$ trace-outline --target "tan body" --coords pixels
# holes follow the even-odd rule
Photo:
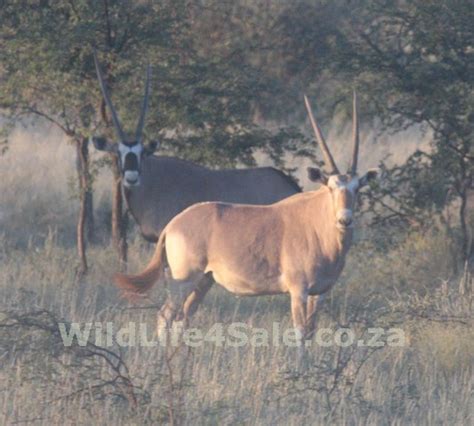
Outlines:
[[[296,195],[269,206],[255,206],[220,203],[201,203],[191,207],[173,219],[164,231],[165,251],[173,280],[189,281],[207,272],[212,273],[215,281],[234,294],[243,295],[255,295],[289,293],[296,290],[314,295],[325,293],[336,281],[343,267],[345,255],[350,245],[353,230],[341,231],[327,218],[333,218],[332,204],[325,199],[331,197],[328,188],[324,187],[317,191]]]

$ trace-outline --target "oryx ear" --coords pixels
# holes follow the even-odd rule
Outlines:
[[[308,176],[309,180],[313,182],[320,182],[324,184],[326,184],[328,180],[327,176],[323,173],[321,169],[314,167],[309,167],[307,168]]]
[[[95,148],[100,151],[111,152],[116,152],[116,144],[111,143],[104,137],[92,137],[91,140]]]
[[[145,155],[150,155],[152,154],[159,148],[160,144],[158,141],[152,140],[154,141],[150,141],[144,148],[144,151]]]
[[[366,174],[359,179],[360,187],[364,186],[368,184],[372,181],[379,177],[381,173],[380,174],[380,169],[376,168],[372,169],[369,169]]]

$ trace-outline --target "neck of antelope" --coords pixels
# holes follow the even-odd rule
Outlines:
[[[315,202],[311,209],[313,216],[313,228],[322,249],[327,257],[331,259],[335,259],[340,257],[344,258],[352,244],[353,232],[353,227],[342,228],[338,226],[337,217],[337,212],[335,208],[332,195],[328,188],[321,188],[322,196],[315,199]]]

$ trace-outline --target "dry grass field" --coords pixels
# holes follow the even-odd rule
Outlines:
[[[153,334],[157,308],[167,292],[156,285],[150,297],[135,305],[122,300],[110,280],[118,265],[112,248],[102,243],[89,248],[91,271],[84,279],[77,280],[74,240],[75,201],[69,197],[68,181],[74,172],[74,162],[67,159],[73,150],[52,140],[53,149],[37,151],[13,145],[10,153],[2,159],[0,226],[0,424],[58,424],[276,424],[287,425],[314,424],[434,424],[467,425],[474,422],[474,339],[472,311],[472,280],[462,271],[452,274],[450,248],[443,233],[436,229],[422,235],[415,233],[385,249],[369,229],[361,228],[340,282],[326,299],[318,317],[319,328],[350,328],[358,339],[368,339],[368,328],[401,329],[406,337],[404,346],[312,346],[305,355],[303,369],[297,364],[298,349],[282,345],[235,347],[208,342],[201,346],[131,347],[96,345],[93,337],[84,345],[63,346],[58,323],[112,323],[115,330],[132,323],[147,324],[150,338]],[[214,324],[238,322],[270,331],[276,322],[284,329],[291,326],[288,297],[237,298],[214,287],[193,319],[193,326],[207,332]],[[153,248],[131,233],[129,270],[137,271],[145,264]],[[104,177],[98,183],[97,201],[98,223],[106,216],[108,188]]]

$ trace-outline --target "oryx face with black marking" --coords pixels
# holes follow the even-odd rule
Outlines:
[[[94,51],[94,58],[97,74],[104,99],[111,113],[113,124],[119,139],[117,143],[112,143],[102,137],[93,137],[92,140],[96,149],[114,153],[118,156],[120,168],[122,176],[122,182],[125,187],[131,188],[139,185],[143,161],[146,156],[153,154],[157,147],[157,142],[152,142],[145,146],[142,141],[143,131],[148,102],[151,76],[151,67],[148,65],[143,103],[136,131],[134,138],[128,138],[122,128],[116,112],[108,94],[104,80]]]
[[[93,137],[92,140],[95,148],[101,151],[105,151],[114,153],[118,156],[120,169],[122,176],[122,182],[125,187],[129,188],[137,186],[140,184],[142,166],[144,159],[155,151],[158,145],[157,141],[153,141],[146,145],[145,145],[139,141],[127,142],[120,141],[116,143],[112,143],[101,137]]]
[[[340,173],[325,141],[321,131],[313,115],[309,101],[305,95],[305,103],[314,132],[323,154],[325,162],[329,170],[328,174],[317,168],[312,167],[308,168],[308,174],[311,181],[318,181],[328,188],[331,194],[335,225],[341,232],[353,227],[353,213],[359,189],[368,184],[369,181],[376,178],[378,174],[378,169],[372,169],[360,178],[357,173],[357,166],[359,143],[359,129],[357,111],[357,99],[354,92],[353,105],[353,148],[351,164],[346,174]]]

